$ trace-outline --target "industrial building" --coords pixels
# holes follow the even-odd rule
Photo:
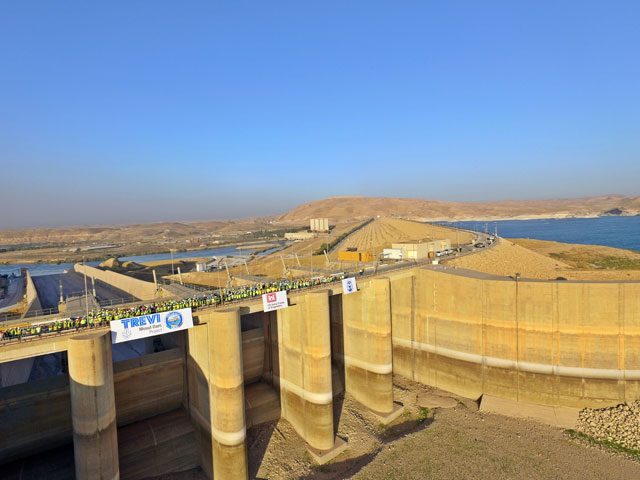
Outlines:
[[[424,243],[413,242],[393,243],[392,248],[383,250],[383,257],[386,258],[393,259],[416,260],[428,258],[429,252],[435,252],[450,249],[451,245],[450,239],[439,239],[429,242],[422,242]]]
[[[310,230],[313,232],[329,232],[329,225],[328,218],[313,218],[311,219],[310,220]]]
[[[317,233],[313,232],[292,232],[290,233],[285,233],[285,236],[284,234],[286,240],[308,240],[317,237]]]

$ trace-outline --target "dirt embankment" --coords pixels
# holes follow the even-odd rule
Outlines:
[[[426,223],[392,218],[380,218],[353,234],[341,245],[341,249],[356,248],[360,251],[379,253],[385,248],[389,248],[395,242],[427,242],[432,240],[449,238],[452,244],[469,244],[474,236],[464,231],[458,231],[454,229]]]
[[[492,248],[448,262],[450,265],[502,276],[512,276],[519,272],[524,278],[549,279],[555,279],[565,273],[570,267],[561,261],[550,258],[522,247],[507,239],[500,239],[496,245]]]
[[[601,246],[582,245],[526,239],[500,239],[499,243],[492,249],[448,262],[456,266],[498,275],[511,276],[518,272],[525,278],[545,279],[550,280],[560,277],[570,280],[586,280],[590,281],[605,280],[611,281],[640,280],[640,253],[627,250]]]

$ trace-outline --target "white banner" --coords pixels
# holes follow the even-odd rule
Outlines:
[[[112,343],[118,343],[187,329],[193,327],[193,321],[191,308],[183,308],[183,309],[161,312],[129,318],[110,321],[112,339]]]
[[[343,288],[343,294],[348,294],[352,293],[357,292],[357,288],[356,279],[355,277],[351,277],[342,280]]]
[[[279,292],[268,293],[262,295],[264,312],[267,312],[279,309],[288,307],[287,295],[287,291],[277,291]]]

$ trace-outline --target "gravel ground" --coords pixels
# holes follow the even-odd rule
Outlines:
[[[526,420],[480,412],[472,400],[456,397],[459,402],[454,408],[431,410],[425,420],[417,402],[417,396],[423,392],[450,394],[395,376],[395,398],[405,404],[406,412],[390,426],[383,428],[373,416],[349,397],[344,399],[340,410],[338,435],[348,440],[348,450],[326,466],[313,465],[306,452],[304,443],[285,419],[248,430],[249,464],[250,478],[267,479],[297,479],[332,480],[352,478],[360,480],[423,479],[574,479],[587,480],[640,478],[640,463],[571,438],[562,430]],[[191,471],[176,475],[162,476],[162,480],[205,480],[201,471]]]

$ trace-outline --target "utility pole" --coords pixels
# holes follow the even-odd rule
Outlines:
[[[519,401],[519,377],[520,379],[519,372],[519,322],[518,299],[518,280],[521,275],[519,272],[515,272],[516,292],[516,303],[515,307],[516,321],[516,357],[517,387],[516,391],[517,397],[517,401]]]
[[[87,284],[86,267],[85,262],[85,258],[83,255],[83,263],[82,261],[83,267],[84,279],[85,295],[86,315],[87,318],[89,313],[88,308],[88,299]]]
[[[170,249],[171,259],[172,273],[172,277],[174,274],[174,264],[173,253],[173,249]]]
[[[287,274],[290,273],[290,272],[287,267],[283,257],[284,256],[280,255],[281,261],[283,265],[283,272],[282,277],[286,278]]]
[[[226,259],[225,260],[225,266],[228,277],[228,280],[231,281],[231,277]]]

